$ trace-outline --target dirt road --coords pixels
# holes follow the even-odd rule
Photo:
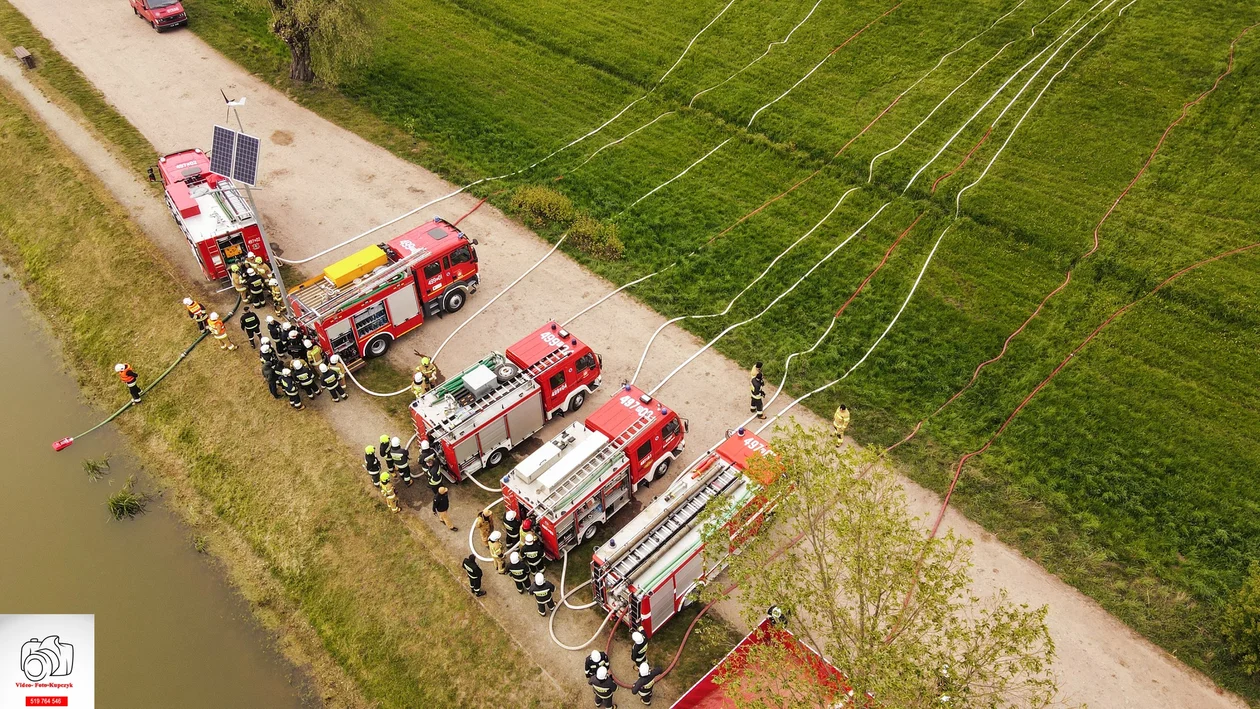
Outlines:
[[[208,144],[212,124],[225,120],[220,87],[230,96],[249,97],[243,116],[247,130],[264,138],[262,189],[257,199],[273,239],[282,245],[288,258],[311,254],[453,189],[449,184],[299,107],[184,31],[158,35],[131,14],[122,0],[11,0],[161,152]],[[1057,667],[1066,699],[1099,707],[1181,708],[1246,706],[1239,698],[1219,694],[1211,682],[1137,635],[1090,600],[953,512],[945,523],[975,542],[976,590],[984,595],[1004,586],[1018,602],[1050,605],[1049,623],[1060,655]],[[558,253],[451,341],[439,362],[451,368],[509,343],[548,318],[565,319],[610,290],[611,286]],[[479,242],[485,288],[471,300],[465,313],[428,323],[389,355],[404,367],[413,365],[410,349],[431,350],[469,314],[546,252],[550,245],[490,207],[484,207],[460,225]],[[737,364],[708,351],[660,392],[662,401],[691,419],[688,460],[746,415],[746,374]],[[619,295],[573,325],[573,331],[604,354],[608,383],[630,377],[644,343],[664,319],[631,299]],[[487,599],[510,599],[485,605],[511,634],[567,686],[574,687],[580,655],[556,651],[530,608],[495,577]],[[196,276],[178,231],[164,217],[162,205],[134,181],[120,178],[117,163],[106,181],[174,261]],[[358,445],[378,437],[384,420],[359,392],[346,406],[323,407],[348,442]],[[659,337],[639,383],[653,384],[701,344],[673,326]],[[49,122],[95,170],[105,159],[82,130],[77,138],[64,117]],[[476,203],[461,195],[381,234],[383,239],[435,214],[454,219]],[[456,558],[467,554],[466,537],[442,531],[419,509],[410,524],[418,534],[426,524]],[[937,495],[907,482],[914,512],[927,517],[940,505]],[[562,630],[565,639],[587,638],[598,621],[570,613]],[[462,524],[471,518],[477,506],[463,494],[454,512]],[[2,74],[21,88],[20,71],[7,61]],[[349,248],[307,266],[319,267],[348,252]],[[610,386],[586,406],[602,404]],[[54,108],[40,102],[41,112],[56,113]],[[802,421],[818,423],[803,411]]]

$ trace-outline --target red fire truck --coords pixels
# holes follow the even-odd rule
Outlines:
[[[774,455],[762,438],[740,428],[676,479],[669,488],[594,553],[592,561],[592,586],[595,599],[610,611],[628,609],[627,621],[649,637],[692,600],[687,597],[697,586],[721,573],[726,563],[720,562],[707,568],[702,537],[701,513],[710,501],[720,498],[731,504],[730,515],[724,522],[736,544],[755,533],[774,504],[758,493],[759,485],[768,485],[773,479],[752,481],[746,474],[749,459],[754,455]]]
[[[445,476],[454,483],[484,468],[496,466],[510,450],[539,431],[546,422],[561,412],[576,412],[602,381],[602,358],[555,322],[550,322],[508,348],[505,354],[492,352],[412,403],[410,410],[418,435],[437,447]]]
[[[229,265],[245,259],[248,251],[268,259],[267,249],[253,213],[245,197],[230,179],[211,172],[209,158],[198,148],[164,156],[158,159],[158,167],[168,206],[177,224],[185,236],[206,277],[213,281],[227,277]],[[150,179],[156,179],[150,168]]]
[[[325,268],[323,273],[293,288],[288,294],[294,321],[304,332],[314,335],[325,352],[339,354],[348,367],[356,368],[366,359],[383,356],[395,339],[420,326],[426,317],[459,311],[479,285],[478,259],[473,242],[448,221],[435,217],[433,221],[411,230],[386,243],[370,246]]]
[[[598,528],[630,500],[637,489],[666,474],[672,461],[685,448],[686,421],[632,385],[624,385],[622,391],[583,421],[573,423],[515,467],[501,479],[506,508],[515,510],[521,519],[534,519],[546,554],[555,559],[596,534]]]

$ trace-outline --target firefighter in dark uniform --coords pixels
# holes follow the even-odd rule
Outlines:
[[[266,359],[262,359],[262,375],[267,383],[268,388],[273,398],[279,399],[281,395],[279,389],[279,379],[277,371],[271,362]]]
[[[545,559],[541,542],[537,536],[531,532],[526,532],[521,550],[522,554],[532,574],[539,574],[543,569]]]
[[[505,540],[505,544],[508,549],[515,547],[519,543],[521,524],[516,512],[512,510],[508,510],[505,515],[504,524]]]
[[[751,395],[750,412],[756,415],[760,419],[764,419],[765,415],[763,410],[764,388],[765,381],[762,371],[762,362],[756,362],[751,372],[750,391]]]
[[[292,371],[287,368],[281,369],[279,383],[281,388],[288,398],[291,406],[295,409],[300,410],[304,408],[300,392],[297,385],[292,376]]]
[[[638,695],[643,705],[650,706],[652,702],[654,687],[655,683],[662,673],[662,669],[658,667],[652,667],[645,661],[638,665],[638,672],[639,676],[632,688],[633,692]]]
[[[284,345],[285,351],[291,358],[298,359],[302,359],[305,355],[306,351],[298,332],[295,328],[290,328],[285,336]]]
[[[282,343],[283,330],[280,322],[275,319],[274,316],[267,316],[265,321],[271,340],[278,345]]]
[[[395,472],[393,460],[390,456],[391,438],[388,434],[382,434],[379,439],[378,451],[378,455],[386,467],[391,473]]]
[[[381,463],[376,454],[376,447],[369,445],[365,447],[364,462],[363,466],[371,478],[374,486],[380,488]]]
[[[470,589],[476,597],[486,596],[486,592],[481,588],[481,584],[483,572],[478,565],[475,554],[471,554],[463,560],[462,566],[468,576]]]
[[[266,288],[265,284],[254,269],[248,269],[246,277],[248,298],[251,305],[256,308],[261,308],[265,306],[266,302]]]
[[[138,376],[128,363],[119,363],[115,365],[115,370],[121,380],[127,388],[131,397],[132,403],[141,403],[141,389],[138,384]]]
[[[391,460],[392,466],[405,485],[409,486],[413,483],[409,464],[409,454],[407,448],[402,444],[399,437],[393,437],[390,442],[389,456]]]
[[[257,314],[251,310],[250,306],[245,306],[240,320],[240,327],[247,336],[251,348],[256,348],[255,338],[260,337],[261,333],[261,321]]]
[[[319,364],[319,380],[324,389],[329,392],[334,402],[340,402],[344,397],[344,388],[339,373],[335,370],[331,369],[325,364]],[[410,486],[410,480],[408,476],[404,481]]]
[[[309,399],[313,399],[320,394],[319,384],[315,376],[310,367],[307,367],[301,359],[295,359],[291,362],[293,370],[293,375],[296,381],[302,388]]]
[[[647,661],[646,642],[646,637],[639,631],[632,632],[632,640],[631,657],[632,663],[636,667]]]
[[[441,485],[443,478],[438,461],[437,455],[427,440],[420,441],[420,462],[425,471],[426,477],[426,481],[432,493],[436,495],[438,489]]]
[[[533,583],[530,587],[530,591],[535,597],[538,612],[540,616],[546,616],[549,611],[553,610],[556,606],[553,596],[555,586],[545,578],[546,577],[541,572],[534,574]]]
[[[278,355],[275,350],[273,342],[264,342],[260,347],[260,361],[267,364],[270,364],[276,372],[283,368]]]
[[[613,699],[617,686],[607,667],[599,667],[594,676],[588,680],[594,692],[595,698],[595,706],[599,709],[615,709],[616,706]]]
[[[584,672],[585,676],[588,680],[596,674],[597,670],[601,667],[607,668],[610,667],[610,662],[606,653],[595,649],[586,659],[584,663]]]
[[[507,572],[508,576],[512,579],[516,586],[518,594],[523,594],[529,591],[528,570],[525,563],[518,552],[511,552],[508,559]]]

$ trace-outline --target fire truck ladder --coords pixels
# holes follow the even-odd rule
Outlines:
[[[742,474],[732,466],[724,465],[704,484],[683,500],[646,534],[638,539],[608,571],[618,579],[626,579],[638,568],[695,519],[709,502],[727,490]]]
[[[361,283],[356,283],[342,290],[334,291],[325,288],[318,291],[325,294],[325,298],[317,302],[316,299],[305,300],[306,290],[300,291],[294,297],[310,312],[312,317],[301,318],[302,324],[335,312],[344,306],[383,285],[405,272],[409,268],[432,255],[427,249],[421,249],[371,274]]]
[[[517,376],[470,405],[470,415],[453,424],[444,421],[439,427],[435,427],[435,436],[440,438],[452,432],[453,427],[484,411],[497,402],[519,390],[525,382],[535,379],[549,368],[569,357],[570,351],[567,346],[561,346],[544,357],[527,369],[520,371]]]
[[[569,477],[545,498],[539,507],[545,514],[555,511],[557,505],[576,489],[587,482],[588,478],[617,455],[641,432],[650,424],[652,418],[641,416]]]

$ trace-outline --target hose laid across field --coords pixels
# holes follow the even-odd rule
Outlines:
[[[803,281],[824,264],[836,253],[860,233],[884,211],[892,202],[885,203],[877,210],[847,238],[835,247],[790,286],[773,299],[768,305],[755,315],[729,326],[676,367],[651,389],[647,393],[652,396],[673,377],[684,368],[726,335],[734,330],[758,319],[781,300],[796,289]]]

